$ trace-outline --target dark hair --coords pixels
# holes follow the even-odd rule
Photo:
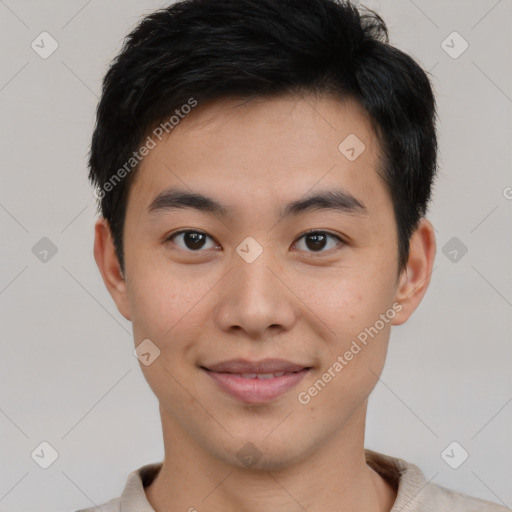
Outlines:
[[[183,0],[146,16],[126,38],[121,52],[113,61],[104,79],[91,146],[89,178],[98,191],[98,210],[109,223],[121,269],[124,275],[123,231],[128,193],[140,160],[138,150],[156,126],[185,110],[185,106],[231,97],[270,97],[282,94],[320,93],[356,99],[368,113],[382,153],[380,174],[391,194],[398,233],[399,272],[404,269],[409,255],[409,239],[427,210],[434,178],[437,170],[436,105],[430,82],[425,72],[411,57],[389,44],[387,28],[380,16],[373,11],[342,0]]]

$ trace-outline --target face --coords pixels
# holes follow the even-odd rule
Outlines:
[[[404,322],[420,301],[429,279],[413,294],[432,257],[433,241],[424,237],[411,247],[412,265],[407,275],[397,276],[398,260],[396,226],[390,194],[377,172],[380,159],[379,147],[363,109],[355,102],[326,97],[290,97],[246,101],[230,99],[199,106],[144,158],[129,194],[124,233],[125,280],[108,277],[108,253],[113,263],[113,247],[98,229],[95,254],[106,283],[121,313],[133,323],[135,345],[150,339],[148,361],[161,351],[151,364],[140,367],[159,401],[164,431],[196,449],[197,453],[240,466],[246,463],[241,455],[254,455],[260,468],[274,469],[304,458],[338,438],[363,435],[367,399],[384,366],[391,326]],[[413,266],[415,254],[423,265]]]

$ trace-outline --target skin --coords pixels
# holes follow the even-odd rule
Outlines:
[[[121,314],[133,323],[135,346],[148,338],[162,351],[150,366],[140,365],[146,379],[159,401],[165,448],[163,467],[154,482],[144,491],[156,512],[186,510],[235,512],[260,510],[324,512],[390,511],[397,494],[394,489],[364,462],[364,432],[368,398],[384,367],[391,326],[405,323],[421,301],[429,285],[436,249],[433,226],[424,218],[412,236],[408,268],[398,275],[397,235],[390,194],[376,170],[380,160],[379,147],[365,111],[354,101],[331,97],[287,96],[246,101],[234,98],[197,106],[143,161],[129,194],[125,225],[125,276],[121,274],[108,225],[101,217],[96,224],[94,253],[101,275]],[[227,395],[198,367],[237,357],[249,359],[280,358],[314,367],[298,386],[266,404],[245,404]],[[340,186],[365,204],[369,215],[359,216],[333,210],[318,210],[279,220],[279,208],[311,191]],[[399,302],[402,310],[307,404],[298,403],[297,394],[311,387],[361,333]],[[150,215],[146,210],[156,195],[173,185],[210,196],[232,210],[228,217],[181,208]],[[350,134],[355,134],[367,147],[355,161],[349,161],[337,147]],[[264,248],[258,259],[249,264],[236,253],[237,246],[250,235]],[[208,234],[202,248],[193,249],[181,235],[166,241],[173,232],[186,228]],[[256,464],[248,468],[236,455],[250,441],[262,455]],[[339,236],[345,243],[329,237],[323,246],[308,244],[303,232],[313,229]]]

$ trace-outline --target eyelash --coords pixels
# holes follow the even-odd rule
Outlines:
[[[315,230],[311,230],[304,233],[297,238],[297,242],[298,241],[307,236],[313,234],[324,234],[330,237],[337,239],[341,246],[346,245],[346,242],[339,236],[329,232],[316,229]],[[214,240],[211,236],[206,233],[202,231],[198,230],[186,229],[188,230],[180,230],[176,232],[170,234],[165,240],[167,242],[172,242],[175,237],[182,234],[191,233],[195,233],[204,235],[213,240]],[[306,251],[313,255],[319,255],[323,253],[327,253],[331,252],[334,248],[329,250],[311,251]],[[186,252],[193,253],[206,252],[203,250],[199,250],[195,251],[188,249],[181,249]]]

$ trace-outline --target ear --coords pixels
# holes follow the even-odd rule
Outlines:
[[[119,311],[127,320],[131,320],[130,308],[126,290],[126,283],[121,271],[119,261],[116,254],[110,227],[107,220],[101,217],[96,221],[95,228],[94,253],[94,257],[105,284]]]
[[[412,235],[410,241],[410,247],[409,256],[406,268],[402,271],[394,300],[402,305],[402,309],[398,312],[392,321],[392,325],[399,325],[405,323],[418,306],[426,292],[430,282],[432,270],[436,252],[436,245],[434,229],[431,223],[427,219],[422,218],[418,227]]]

